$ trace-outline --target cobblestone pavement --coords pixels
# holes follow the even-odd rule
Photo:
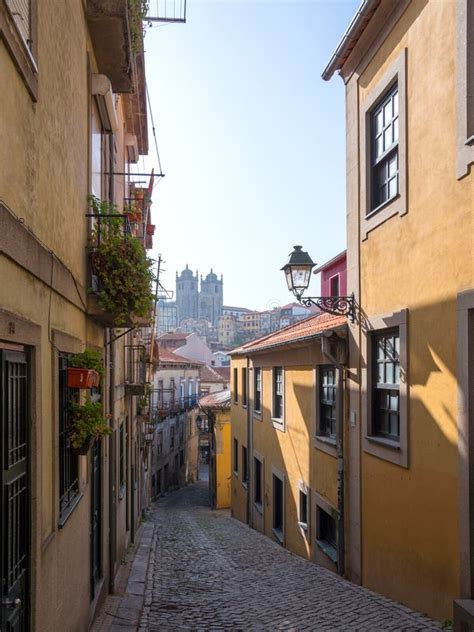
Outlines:
[[[401,605],[346,581],[329,571],[294,555],[252,529],[229,517],[228,512],[210,510],[207,504],[207,483],[200,483],[170,494],[156,503],[150,518],[154,525],[154,544],[148,569],[144,604],[139,631],[198,630],[398,630],[408,631],[441,629],[440,625]]]

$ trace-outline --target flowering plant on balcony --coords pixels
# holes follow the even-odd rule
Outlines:
[[[102,406],[101,402],[93,402],[88,398],[84,404],[71,403],[71,412],[73,419],[72,429],[70,438],[72,447],[80,453],[86,453],[94,441],[100,439],[107,434],[111,434],[112,430],[107,425],[103,415]]]
[[[85,349],[85,350],[72,356],[69,361],[69,366],[75,368],[80,368],[91,369],[97,372],[102,380],[104,374],[104,370],[102,356],[100,352],[89,349]]]
[[[149,258],[139,240],[130,234],[124,223],[125,217],[117,213],[115,205],[90,197],[91,203],[98,220],[93,229],[93,243],[91,257],[92,268],[98,282],[97,294],[100,307],[106,312],[112,315],[116,326],[120,326],[127,322],[131,315],[146,318],[150,316],[154,297],[150,288],[154,278],[152,270],[153,261]]]

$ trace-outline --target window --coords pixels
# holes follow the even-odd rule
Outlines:
[[[372,182],[372,198],[371,211],[398,195],[398,179],[399,175],[398,162],[399,121],[398,108],[398,87],[394,86],[389,92],[375,107],[371,114]]]
[[[243,446],[242,447],[242,482],[245,484],[249,483],[248,482],[248,466],[247,451],[247,447]]]
[[[67,371],[70,355],[59,353],[59,478],[59,501],[60,523],[68,517],[79,497],[79,467],[78,456],[73,452],[70,437],[72,422],[70,411],[70,403],[73,401],[78,402],[79,397],[79,393],[78,389],[72,389],[67,386]]]
[[[330,296],[333,297],[339,297],[339,274],[336,275],[330,278]]]
[[[123,492],[125,488],[125,425],[123,422],[120,426],[119,435],[119,495],[123,497]]]
[[[337,525],[336,521],[332,515],[319,506],[317,508],[317,543],[322,550],[328,555],[333,562],[337,562]]]
[[[400,342],[398,329],[374,335],[373,340],[373,368],[372,419],[372,431],[374,435],[393,440],[399,441],[400,436]]]
[[[181,450],[179,454],[180,464],[181,467],[184,466],[185,462],[185,455],[184,450]]]
[[[242,405],[245,406],[247,405],[247,368],[242,368]]]
[[[308,495],[305,490],[300,488],[299,493],[299,510],[298,514],[299,518],[299,525],[304,529],[308,529]]]
[[[319,370],[319,422],[318,435],[330,438],[335,438],[336,434],[336,368],[333,366],[321,366]]]
[[[275,367],[273,370],[273,418],[278,420],[282,419],[283,415],[283,371],[282,367]]]
[[[238,369],[234,367],[233,376],[233,384],[234,402],[238,404]]]
[[[175,440],[175,427],[174,425],[170,427],[170,448],[174,448]]]
[[[234,444],[233,465],[233,470],[236,475],[238,474],[238,465],[239,457],[238,446],[238,442],[236,438],[234,438]]]
[[[254,495],[254,502],[258,505],[262,505],[262,499],[263,483],[262,478],[263,474],[262,467],[262,463],[259,459],[255,458],[254,459],[255,482]]]
[[[161,456],[163,452],[163,433],[164,432],[160,431],[157,436],[157,456]]]
[[[273,505],[273,529],[281,540],[283,535],[284,513],[283,480],[274,474],[272,475]]]
[[[253,370],[255,371],[254,376],[254,392],[255,390],[254,399],[254,412],[261,413],[262,391],[262,370],[259,366]]]

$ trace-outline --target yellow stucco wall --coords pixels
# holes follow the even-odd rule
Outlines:
[[[231,436],[230,411],[220,411],[216,413],[216,419],[214,428],[216,445],[216,509],[222,509],[231,507]]]
[[[361,75],[350,80],[357,81],[360,109],[385,72],[405,48],[407,52],[407,132],[408,182],[407,215],[393,217],[370,232],[367,240],[360,242],[361,304],[368,318],[408,308],[408,469],[398,466],[364,452],[361,457],[362,583],[369,587],[439,619],[452,619],[452,600],[459,595],[458,488],[456,351],[456,297],[458,292],[473,286],[473,175],[457,181],[455,166],[456,119],[455,80],[455,2],[412,2]],[[358,120],[358,111],[348,110],[348,120]],[[353,209],[358,202],[353,196],[349,203]]]
[[[249,404],[251,412],[252,439],[250,459],[252,468],[254,455],[263,459],[264,477],[264,504],[262,517],[253,502],[253,482],[251,477],[250,525],[278,542],[272,527],[272,476],[275,471],[284,476],[284,546],[293,552],[309,559],[316,559],[316,514],[315,493],[320,494],[332,507],[337,508],[337,471],[335,457],[327,454],[314,446],[316,403],[315,366],[327,363],[321,353],[319,341],[294,349],[277,349],[273,352],[251,357],[249,369],[250,382],[249,391]],[[277,429],[272,421],[272,366],[284,366],[284,430]],[[247,445],[247,409],[242,406],[240,401],[232,404],[232,435],[242,444]],[[235,516],[246,521],[246,491],[241,484],[241,470],[233,482],[232,509]],[[253,414],[253,371],[255,366],[262,367],[262,416]],[[309,521],[308,530],[303,530],[298,523],[299,503],[299,492],[301,484],[307,488]],[[234,355],[231,367],[241,369],[248,361]]]

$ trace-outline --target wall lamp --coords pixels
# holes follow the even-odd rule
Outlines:
[[[298,302],[307,307],[316,306],[325,312],[336,315],[347,315],[353,324],[355,321],[355,300],[353,292],[350,296],[330,296],[308,297],[303,296],[309,285],[312,271],[316,264],[312,260],[308,253],[302,250],[302,246],[294,246],[294,250],[290,253],[288,261],[281,269],[285,274],[288,288],[295,296]]]

